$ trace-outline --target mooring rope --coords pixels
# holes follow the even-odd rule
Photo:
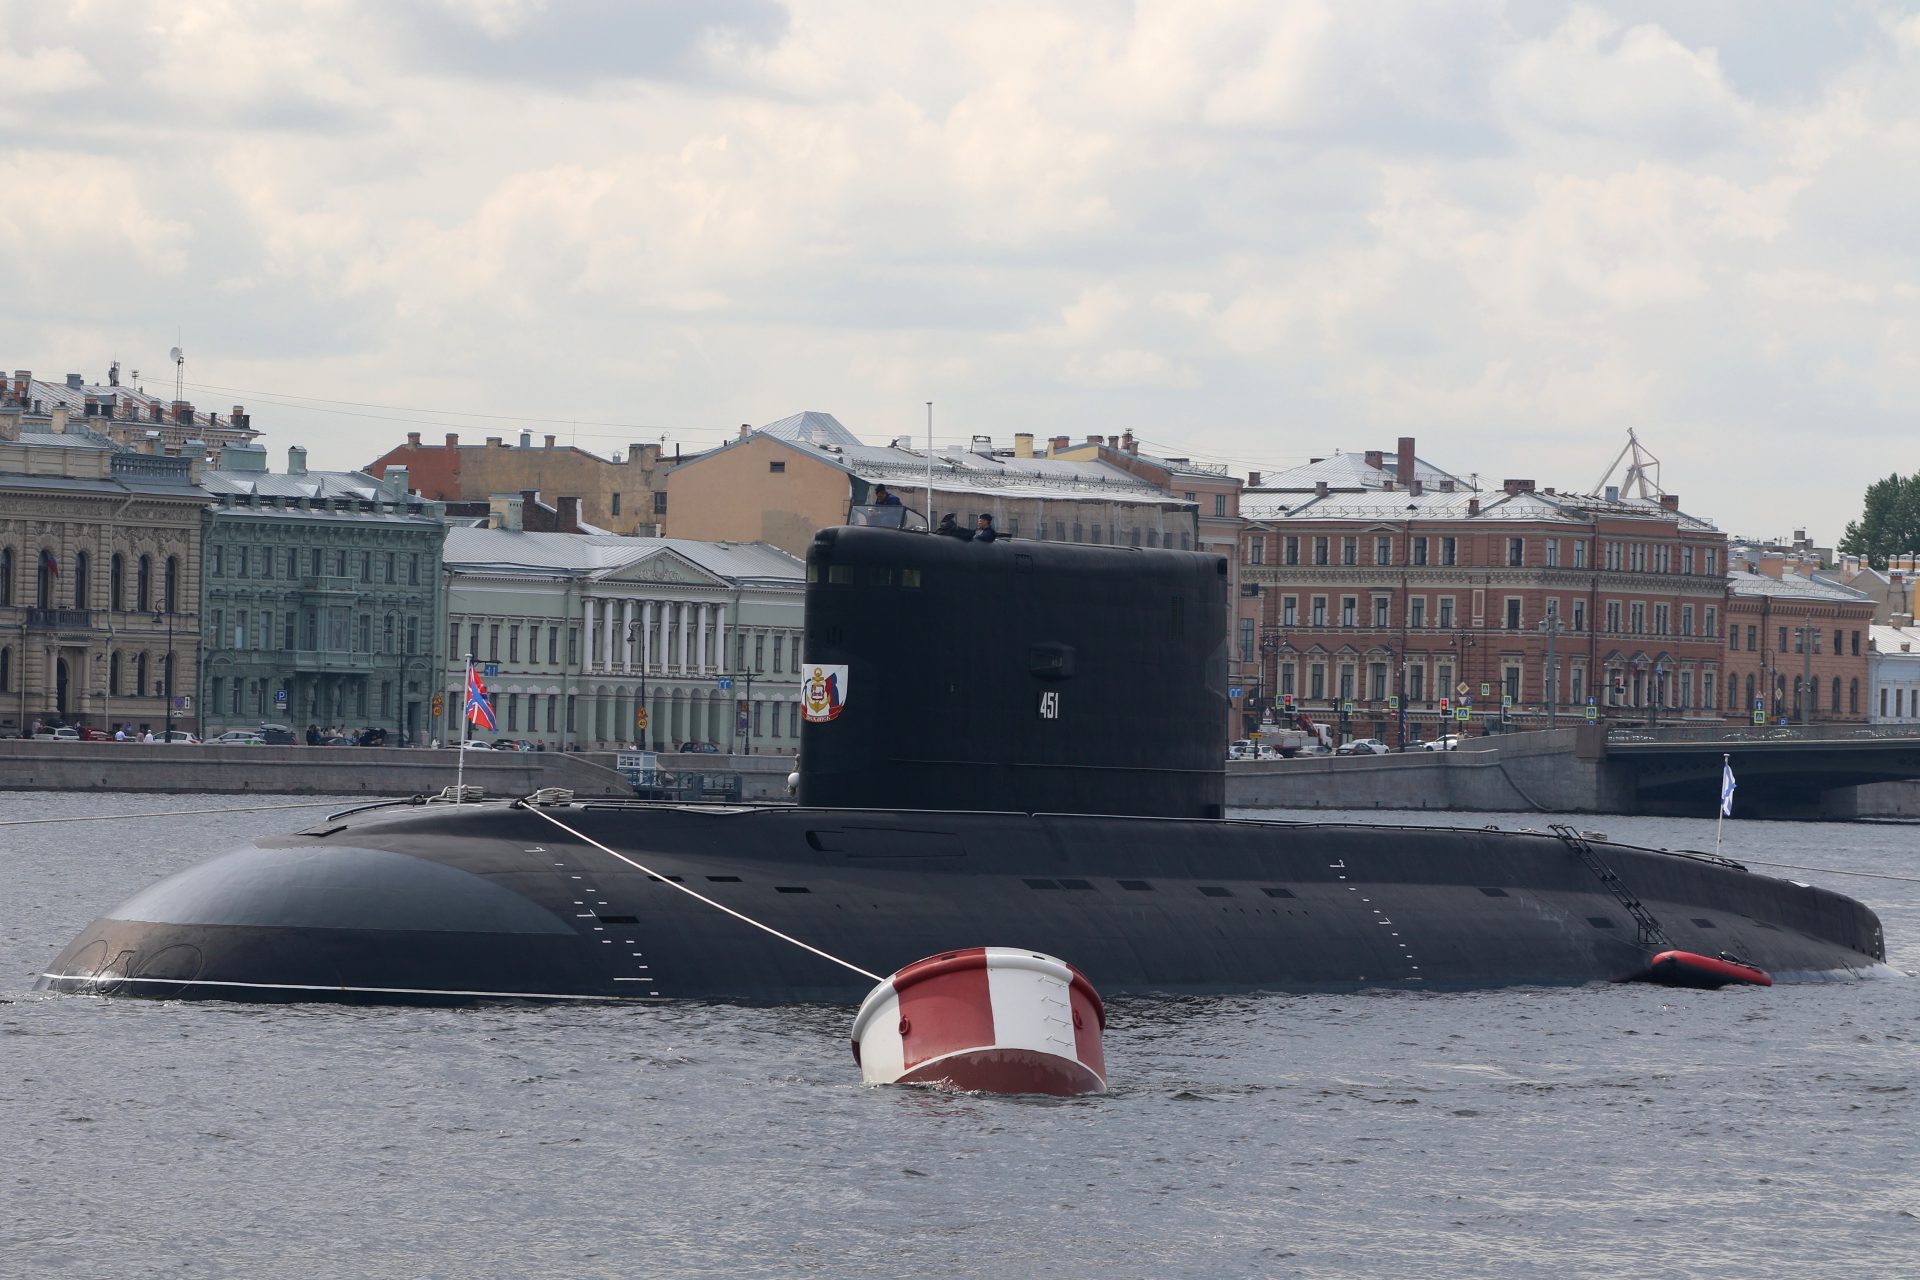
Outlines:
[[[1746,865],[1799,870],[1832,875],[1877,879],[1907,883],[1920,883],[1920,877],[1901,876],[1891,874],[1841,870],[1832,868],[1761,861],[1747,858],[1742,860]]]
[[[524,804],[525,810],[548,821],[579,840],[637,869],[658,881],[762,931],[878,983],[884,978],[771,927],[743,913],[705,896],[695,890],[588,836],[531,804]]]
[[[123,814],[107,814],[10,820],[0,820],[0,827],[8,826],[185,816],[197,816],[226,813],[243,813],[339,806],[341,798],[337,796],[329,800],[301,803]],[[394,801],[375,801],[371,803],[404,803],[405,797]]]

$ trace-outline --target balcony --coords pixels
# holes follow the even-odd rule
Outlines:
[[[29,629],[45,629],[69,631],[92,630],[94,626],[91,609],[28,608],[26,622]]]

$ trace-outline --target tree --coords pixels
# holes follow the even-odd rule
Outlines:
[[[1874,482],[1865,490],[1862,517],[1849,523],[1839,544],[1841,552],[1863,556],[1874,568],[1885,568],[1891,556],[1920,553],[1920,472],[1907,479],[1895,474]]]

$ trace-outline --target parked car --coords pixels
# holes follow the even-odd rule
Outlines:
[[[293,745],[297,740],[291,727],[283,724],[262,723],[257,731],[262,740],[268,745]]]
[[[680,750],[686,753],[720,753],[720,748],[713,742],[696,742],[690,741],[681,743]]]
[[[112,732],[89,726],[77,726],[76,728],[82,741],[112,741]]]
[[[189,731],[181,730],[169,730],[160,741],[171,744],[180,745],[199,745],[202,741]]]
[[[32,736],[34,740],[47,741],[81,741],[82,737],[78,729],[68,727],[44,727]]]
[[[1445,735],[1432,739],[1422,744],[1422,749],[1430,751],[1450,751],[1458,748],[1461,740],[1457,735]]]
[[[208,741],[207,745],[264,745],[264,738],[259,732],[250,730],[229,730]]]
[[[467,750],[483,750],[490,751],[495,750],[494,746],[490,743],[478,740],[470,740],[458,745]]]
[[[1388,754],[1390,749],[1385,743],[1377,739],[1365,738],[1348,741],[1335,749],[1335,755],[1379,755]]]

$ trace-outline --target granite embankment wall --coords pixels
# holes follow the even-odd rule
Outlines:
[[[1631,812],[1634,806],[1630,783],[1607,766],[1601,733],[1584,727],[1469,739],[1452,753],[1419,751],[1383,756],[1317,756],[1275,761],[1233,762],[1228,766],[1227,803],[1231,808],[1444,810],[1552,812]]]
[[[458,758],[454,750],[287,746],[216,746],[91,742],[69,743],[0,738],[0,790],[97,790],[169,793],[247,793],[399,796],[436,793],[454,783]],[[631,797],[634,789],[615,768],[615,753],[504,752],[468,751],[463,780],[493,797],[526,795],[542,787],[563,787],[583,797]],[[786,800],[792,757],[667,753],[657,758],[664,773],[739,774],[743,800]]]

